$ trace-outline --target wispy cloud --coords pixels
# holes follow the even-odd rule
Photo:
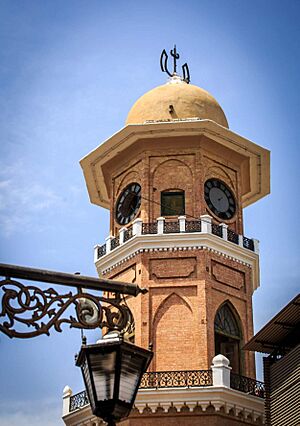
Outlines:
[[[50,208],[59,208],[63,202],[62,198],[54,190],[43,185],[36,179],[32,176],[26,175],[25,168],[19,161],[18,164],[7,166],[0,165],[0,227],[1,231],[5,236],[9,236],[21,227],[26,231],[30,231],[33,225],[37,230],[38,224],[35,218],[45,212],[49,211]]]
[[[1,426],[20,426],[18,425],[27,426],[56,426],[63,423],[60,417],[62,406],[59,405],[59,397],[55,402],[46,400],[21,402],[17,403],[15,400],[13,404],[1,403],[0,406],[0,422]]]

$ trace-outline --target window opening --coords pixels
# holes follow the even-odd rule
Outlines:
[[[233,372],[238,374],[242,374],[241,355],[241,332],[237,321],[232,311],[228,305],[224,304],[218,311],[216,315],[214,323],[215,337],[215,355],[221,354],[228,358]]]
[[[185,195],[184,191],[163,191],[165,192],[161,192],[161,215],[164,216],[175,216],[184,215],[185,213]]]

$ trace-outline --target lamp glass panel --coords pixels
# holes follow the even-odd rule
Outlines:
[[[145,359],[133,353],[123,352],[122,357],[121,371],[120,380],[120,386],[119,399],[128,403],[131,402],[137,387],[139,383],[139,380],[143,372],[144,365]]]
[[[96,391],[97,399],[98,401],[102,401],[112,399],[114,390],[115,376],[116,352],[112,352],[105,354],[90,354],[90,363]]]
[[[81,366],[85,381],[86,389],[88,393],[89,399],[92,407],[95,407],[95,395],[93,394],[93,390],[91,382],[91,378],[88,366],[87,359],[88,358],[85,358],[83,363],[82,366]]]

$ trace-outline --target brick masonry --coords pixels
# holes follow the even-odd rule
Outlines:
[[[187,411],[184,406],[178,413],[174,406],[165,414],[162,409],[153,414],[149,412],[150,410],[145,409],[144,413],[140,414],[134,411],[132,413],[129,418],[121,422],[120,425],[125,426],[157,426],[158,423],[162,426],[193,426],[197,425],[204,426],[234,426],[257,425],[263,425],[261,417],[254,422],[251,415],[245,419],[242,413],[238,416],[234,415],[233,411],[227,414],[226,415],[222,408],[217,414],[213,407],[208,407],[205,412],[202,412],[201,407],[195,409],[192,413]]]
[[[151,370],[205,369],[209,368],[214,354],[214,318],[219,307],[226,301],[230,302],[239,320],[244,342],[253,336],[251,268],[204,250],[193,250],[188,255],[184,252],[164,253],[143,253],[119,266],[105,277],[135,282],[150,290],[147,295],[129,300],[135,318],[136,334],[136,343],[147,347],[151,342],[154,346],[155,356],[151,366]],[[243,234],[240,182],[242,160],[237,154],[233,155],[203,136],[195,137],[139,141],[111,163],[108,163],[107,176],[111,182],[111,234],[115,235],[120,227],[116,222],[114,216],[114,206],[123,188],[131,182],[135,181],[141,184],[143,197],[139,216],[145,221],[153,221],[160,216],[160,194],[162,190],[179,189],[185,191],[187,218],[199,218],[201,214],[213,214],[208,209],[204,199],[204,184],[207,179],[214,177],[221,179],[231,188],[236,197],[237,213],[233,219],[226,222],[231,229]],[[255,377],[254,357],[248,352],[243,355],[243,374]]]
[[[194,249],[189,251],[163,252],[143,252],[123,263],[104,275],[108,278],[136,283],[150,291],[145,295],[127,299],[135,320],[135,343],[147,348],[152,342],[155,355],[150,366],[151,371],[209,369],[215,354],[214,331],[214,321],[217,311],[224,302],[229,302],[242,331],[242,344],[250,339],[253,334],[252,303],[252,271],[250,267],[205,249]],[[241,173],[243,158],[237,154],[233,154],[203,136],[191,137],[166,138],[159,140],[141,140],[107,163],[104,171],[105,179],[109,183],[111,204],[111,234],[116,236],[120,227],[115,220],[115,204],[123,188],[132,182],[138,182],[142,188],[142,202],[138,216],[145,222],[154,222],[160,215],[160,192],[167,190],[185,190],[185,196],[187,220],[199,217],[203,214],[210,214],[217,223],[221,221],[208,210],[204,197],[204,182],[210,178],[217,178],[225,182],[235,194],[237,206],[237,212],[234,218],[226,222],[230,228],[239,234],[243,234],[243,216],[241,207]],[[120,423],[125,426],[149,426],[159,423],[165,426],[202,424],[208,426],[236,426],[248,424],[261,424],[260,420],[256,422],[222,412],[206,411],[187,413],[184,409],[177,413],[175,408],[167,413],[132,413],[130,418]],[[242,374],[255,378],[254,354],[245,351],[242,355]]]
[[[226,222],[235,232],[242,233],[243,225],[241,202],[241,174],[244,158],[221,147],[211,140],[203,136],[167,138],[152,140],[139,141],[113,159],[107,162],[103,170],[111,192],[110,196],[111,204],[111,232],[115,235],[120,227],[115,220],[115,204],[123,188],[133,181],[141,184],[143,197],[139,216],[145,221],[151,222],[161,215],[160,210],[160,191],[181,189],[185,191],[186,201],[186,216],[199,218],[201,214],[210,214],[214,216],[207,208],[204,198],[204,182],[210,178],[218,178],[228,185],[236,196],[237,208],[237,213],[233,219]],[[219,222],[218,218],[214,217],[215,221]]]

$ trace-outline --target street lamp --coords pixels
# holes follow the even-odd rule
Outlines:
[[[84,340],[75,365],[81,367],[93,414],[104,419],[111,426],[121,419],[129,415],[144,372],[146,372],[153,355],[151,351],[141,348],[123,340],[123,335],[131,329],[133,322],[132,314],[124,299],[124,295],[129,295],[135,297],[148,291],[135,284],[64,273],[4,264],[0,264],[0,294],[0,332],[4,333],[11,338],[21,338],[26,339],[45,334],[49,336],[49,330],[53,328],[58,332],[62,331],[61,324],[69,324],[70,327],[84,329],[104,329],[109,332],[95,344],[87,346]],[[32,285],[31,281],[56,284],[74,287],[76,292],[59,293],[56,289],[50,288],[45,290]],[[89,290],[104,291],[105,296],[92,294]],[[31,282],[25,285],[15,279],[23,279]],[[72,308],[74,313],[70,315]]]
[[[124,340],[121,334],[114,332],[110,332],[95,344],[89,345],[83,344],[76,360],[76,365],[80,367],[82,372],[91,407],[93,414],[104,419],[111,426],[129,415],[131,410],[143,375],[146,371],[153,356],[152,352],[137,346]]]

